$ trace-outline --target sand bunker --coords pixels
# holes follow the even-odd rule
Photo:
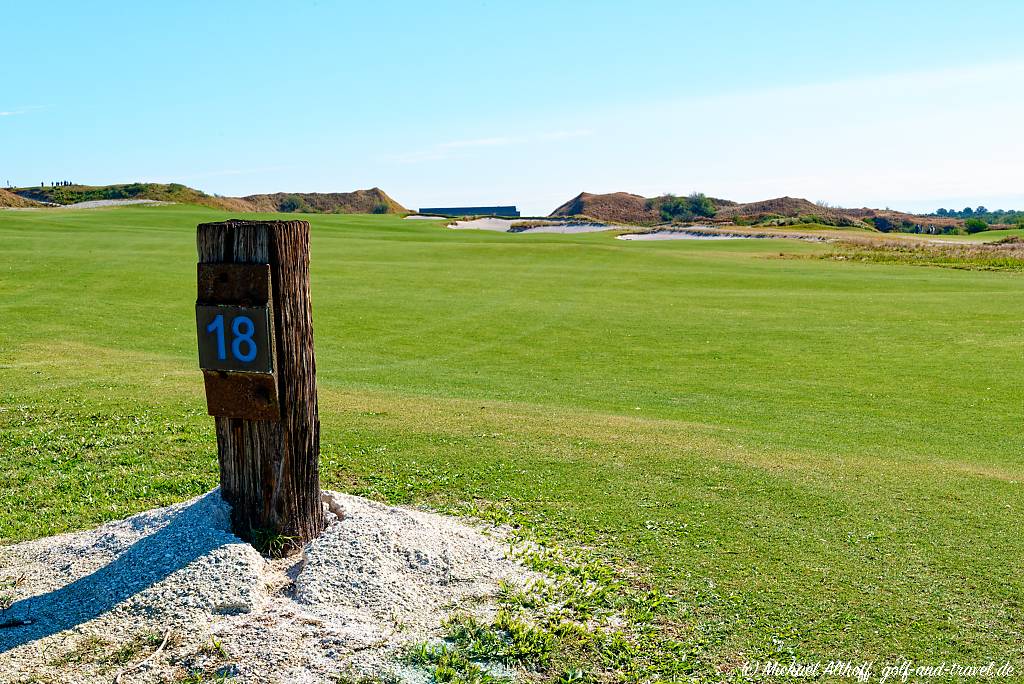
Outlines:
[[[633,233],[617,236],[620,240],[675,240],[679,239],[690,240],[723,240],[752,238],[757,236],[749,235],[725,234],[713,234],[698,232],[671,230],[662,230],[644,233]]]
[[[449,229],[468,229],[518,233],[549,233],[568,234],[597,232],[620,229],[625,229],[628,227],[602,223],[567,221],[544,221],[542,225],[537,225],[525,228],[521,228],[515,224],[529,224],[530,222],[523,219],[504,219],[491,217],[456,221],[447,225]]]
[[[618,229],[624,229],[624,226],[620,226],[596,223],[556,223],[558,224],[543,225],[522,229],[513,229],[508,232],[569,234],[599,232]]]
[[[152,205],[156,206],[163,205],[174,204],[174,202],[146,199],[108,199],[106,200],[97,200],[80,202],[66,205],[61,205],[62,208],[79,209],[110,207],[132,205]]]
[[[795,234],[751,233],[723,232],[718,229],[707,227],[708,232],[696,230],[658,230],[642,233],[630,233],[617,236],[617,239],[626,240],[724,240],[749,239],[792,239],[816,242],[826,242],[826,238],[809,235]]]
[[[517,218],[512,220],[495,218],[480,218],[476,219],[455,221],[446,226],[452,229],[464,229],[485,230],[503,232],[507,232],[513,223],[518,222]]]
[[[438,636],[442,620],[455,609],[471,603],[474,614],[488,615],[499,580],[521,581],[530,574],[508,558],[503,540],[447,517],[384,505],[348,495],[325,492],[325,500],[342,518],[328,512],[329,528],[298,557],[270,561],[229,532],[229,509],[216,490],[188,502],[150,511],[91,530],[0,547],[0,579],[24,576],[12,606],[0,618],[0,622],[30,624],[0,628],[0,682],[12,682],[33,676],[73,682],[111,682],[119,671],[139,662],[155,649],[144,649],[127,664],[112,661],[109,655],[147,633],[170,634],[166,648],[124,679],[131,682],[155,682],[197,670],[230,672],[241,682],[323,682],[343,673],[376,674],[391,672],[406,680],[418,677],[395,660],[407,644]]]

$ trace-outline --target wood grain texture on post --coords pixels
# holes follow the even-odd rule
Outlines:
[[[236,534],[259,547],[269,536],[284,541],[284,552],[293,551],[320,534],[324,525],[318,469],[319,453],[319,426],[309,280],[309,224],[305,221],[248,221],[233,219],[225,222],[200,224],[196,232],[199,263],[269,264],[271,280],[270,314],[280,420],[216,416],[221,495],[232,507],[232,525]],[[229,385],[230,374],[213,370]]]

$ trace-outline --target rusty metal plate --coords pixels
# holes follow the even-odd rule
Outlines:
[[[209,416],[240,418],[255,420],[280,420],[280,412],[276,376],[247,373],[238,373],[204,370],[204,380]]]
[[[197,268],[198,291],[197,304],[225,304],[243,306],[267,306],[271,299],[271,282],[270,265],[264,264],[198,263]]]
[[[273,341],[269,308],[222,305],[197,305],[196,312],[200,369],[209,370],[218,370],[266,374],[273,373]]]

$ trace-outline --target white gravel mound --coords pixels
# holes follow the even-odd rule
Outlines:
[[[0,627],[0,681],[111,682],[123,671],[121,682],[169,682],[192,671],[230,672],[237,682],[332,682],[342,672],[353,676],[391,673],[415,679],[415,674],[395,662],[407,644],[438,637],[442,620],[457,608],[484,615],[492,609],[498,580],[524,581],[530,573],[506,556],[507,546],[498,534],[489,534],[445,516],[383,505],[354,496],[324,492],[329,527],[298,556],[270,561],[230,532],[229,509],[215,490],[188,502],[149,511],[90,530],[0,547],[0,581],[24,576],[9,609],[0,615],[0,623],[29,623]],[[147,634],[168,634],[166,648],[139,666],[154,650],[153,644],[130,648]]]

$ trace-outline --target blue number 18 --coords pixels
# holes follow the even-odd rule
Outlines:
[[[254,321],[246,316],[236,316],[232,324],[232,331],[235,337],[231,346],[232,354],[238,361],[249,362],[254,360],[257,354],[257,346],[252,337],[255,331]],[[217,333],[217,356],[219,360],[225,360],[227,355],[224,320],[223,314],[218,314],[206,328],[206,332]],[[243,346],[246,347],[246,351],[242,351]]]

